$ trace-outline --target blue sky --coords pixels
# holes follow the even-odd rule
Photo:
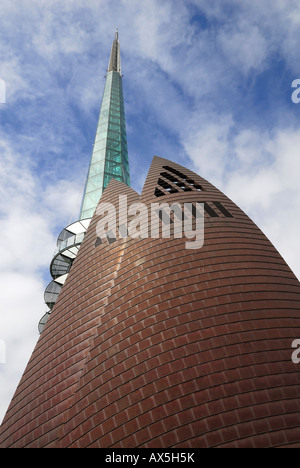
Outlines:
[[[1,281],[0,338],[6,342],[7,364],[0,364],[0,420],[3,415],[38,338],[37,323],[46,310],[43,300],[44,289],[49,281],[49,266],[60,230],[77,217],[94,138],[112,41],[117,27],[121,44],[122,66],[129,156],[133,189],[141,191],[153,154],[165,157],[192,169],[222,190],[254,220],[275,245],[300,278],[299,228],[300,191],[299,186],[300,160],[300,105],[292,102],[292,81],[300,77],[300,4],[298,0],[57,0],[2,0],[0,7],[0,79],[6,83],[6,104],[0,104],[0,217],[2,240],[0,247],[0,277]]]

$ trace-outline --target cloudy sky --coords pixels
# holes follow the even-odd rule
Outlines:
[[[77,218],[96,128],[112,40],[118,27],[121,48],[128,144],[133,188],[140,192],[153,155],[169,158],[197,172],[221,189],[253,219],[271,240],[299,278],[300,274],[300,253],[299,249],[300,211],[300,104],[292,102],[292,82],[300,77],[300,0],[0,0],[0,216],[1,232],[0,255],[0,343],[6,343],[6,364],[0,364],[0,421],[3,416],[38,338],[37,323],[47,309],[43,301],[44,289],[50,280],[49,265],[55,248],[56,238],[62,228]]]

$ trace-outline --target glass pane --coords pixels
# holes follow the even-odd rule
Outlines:
[[[108,133],[108,138],[110,138],[117,141],[121,141],[121,134],[120,132],[110,131]]]
[[[81,219],[92,218],[93,215],[95,210],[95,207],[93,208],[82,211],[82,214]]]
[[[111,149],[115,149],[116,150],[121,151],[121,143],[113,140],[108,139],[110,140],[107,140],[107,147]]]
[[[110,121],[112,117],[115,118],[119,119],[114,121],[118,122],[120,121],[120,115],[119,111],[117,111],[111,108],[110,112],[110,116],[109,119]]]
[[[122,176],[122,166],[119,164],[112,161],[107,161],[105,165],[105,172],[112,173],[110,174]]]
[[[104,148],[98,151],[95,151],[93,152],[91,164],[93,164],[99,161],[104,160],[105,156],[106,149]]]
[[[103,107],[103,109],[101,106],[101,114],[100,119],[107,119],[109,114],[109,110]]]
[[[115,111],[114,112],[119,114],[120,112],[120,107],[118,103],[111,102],[111,107],[110,105],[111,110]]]
[[[119,133],[120,129],[120,124],[115,123],[111,122],[109,122],[108,129],[110,131],[118,131]]]
[[[109,121],[111,122],[118,123],[120,122],[120,117],[118,116],[110,115]]]
[[[97,134],[101,132],[106,131],[108,127],[108,121],[109,120],[105,121],[104,122],[102,118],[101,123],[98,124],[97,133]]]
[[[99,174],[99,173],[103,173],[104,169],[104,159],[103,161],[94,163],[95,164],[91,164],[89,172],[89,177],[92,177]]]
[[[98,141],[106,138],[107,130],[108,129],[104,129],[106,130],[98,131],[96,135],[96,140]]]
[[[86,194],[85,199],[83,204],[83,208],[84,210],[89,209],[96,206],[96,205],[99,201],[102,193],[102,189],[99,189],[92,192]]]
[[[86,187],[86,193],[88,193],[95,190],[96,189],[102,188],[103,180],[103,173],[102,173],[92,177],[89,177]]]
[[[107,159],[120,163],[121,163],[122,159],[121,154],[121,152],[109,149],[107,149]]]
[[[104,149],[106,145],[106,139],[102,139],[104,140],[97,141],[94,145],[93,151],[95,152],[99,150]]]

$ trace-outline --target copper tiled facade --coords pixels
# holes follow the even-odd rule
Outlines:
[[[204,179],[175,163],[155,156],[141,196],[120,182],[111,181],[99,202],[117,203],[119,193],[128,195],[128,202],[204,203],[205,219],[205,245],[199,250],[185,249],[186,239],[118,239],[114,242],[98,242],[96,227],[99,219],[96,211],[70,273],[23,376],[1,427],[1,447],[107,448],[112,447],[282,447],[300,446],[300,365],[292,364],[292,341],[300,338],[300,287],[298,281],[283,259],[258,227],[227,197]]]

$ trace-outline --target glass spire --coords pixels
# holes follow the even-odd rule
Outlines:
[[[50,266],[50,272],[53,280],[49,284],[45,291],[45,302],[49,309],[39,322],[39,331],[42,333],[74,261],[104,189],[112,178],[116,179],[130,186],[130,180],[127,145],[121,67],[119,38],[116,30],[111,52],[97,130],[80,212],[80,219],[66,227],[61,233],[58,238],[56,250]]]
[[[97,130],[83,198],[80,215],[80,219],[84,219],[92,217],[104,189],[112,178],[120,181],[130,186],[130,179],[128,157],[125,116],[122,82],[120,51],[120,44],[118,38],[118,31],[116,31],[112,47],[109,63]]]

